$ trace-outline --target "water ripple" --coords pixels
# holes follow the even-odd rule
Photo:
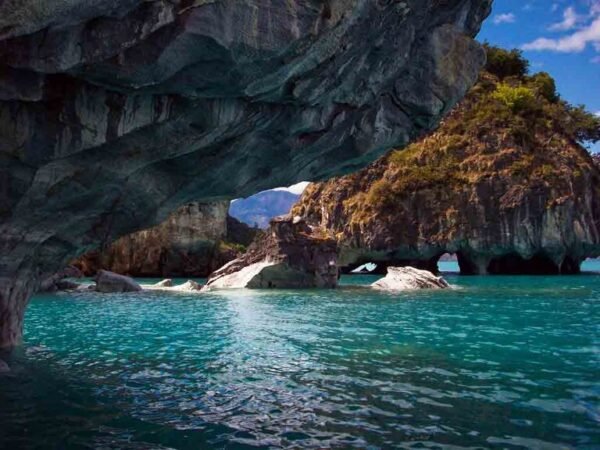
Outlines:
[[[382,294],[363,289],[346,288],[335,291],[238,292],[196,295],[167,295],[163,293],[100,295],[89,292],[38,297],[32,303],[26,322],[26,346],[10,358],[14,373],[0,380],[0,448],[46,448],[53,445],[81,448],[344,448],[563,448],[567,446],[600,447],[600,327],[600,276],[579,277],[549,278],[512,277],[509,288],[504,278],[458,278],[450,280],[461,288],[443,293]]]

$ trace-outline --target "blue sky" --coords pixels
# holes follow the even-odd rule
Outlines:
[[[600,114],[600,0],[495,0],[493,12],[484,25],[478,38],[506,48],[521,48],[526,58],[530,60],[532,72],[546,71],[556,79],[558,89],[562,97],[573,104],[583,104],[591,111]],[[594,151],[600,151],[600,145],[596,145]]]

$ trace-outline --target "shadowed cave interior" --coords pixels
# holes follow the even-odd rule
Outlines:
[[[341,273],[346,274],[357,273],[356,271],[369,264],[376,266],[367,272],[376,275],[386,275],[388,267],[401,267],[410,266],[435,273],[440,273],[438,262],[442,259],[450,260],[456,258],[461,275],[481,275],[485,274],[494,275],[562,275],[580,274],[581,270],[581,261],[569,255],[565,256],[559,265],[550,256],[540,253],[528,259],[514,253],[493,257],[485,257],[473,258],[463,252],[452,253],[445,252],[428,259],[403,259],[391,258],[387,259],[367,258],[361,258],[356,261],[341,268]],[[364,273],[366,270],[358,273]]]

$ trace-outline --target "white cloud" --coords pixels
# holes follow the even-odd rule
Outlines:
[[[507,23],[514,23],[516,20],[516,16],[512,13],[503,13],[505,14],[500,14],[496,15],[493,19],[493,23],[497,25]]]
[[[522,46],[523,50],[542,51],[546,50],[550,51],[566,53],[576,53],[584,51],[589,44],[595,45],[600,43],[600,17],[594,20],[587,26],[567,36],[557,39],[543,38],[539,38]]]
[[[275,188],[274,190],[281,190],[290,192],[298,195],[302,194],[304,190],[305,190],[309,183],[310,182],[301,182],[288,187]]]
[[[553,24],[549,28],[550,31],[567,31],[573,29],[577,24],[580,20],[580,16],[578,15],[573,7],[567,7],[563,13],[563,19],[561,22]]]

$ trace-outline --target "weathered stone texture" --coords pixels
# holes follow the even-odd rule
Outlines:
[[[212,274],[206,284],[206,289],[243,288],[336,288],[339,276],[337,261],[337,245],[333,239],[314,230],[303,221],[284,216],[272,220],[269,229],[255,240],[244,255],[221,268]]]
[[[229,241],[229,227],[235,235],[236,226],[228,215],[229,201],[204,204],[196,202],[185,205],[177,210],[159,225],[120,238],[105,248],[87,253],[73,263],[87,275],[91,276],[101,269],[136,277],[187,276],[204,277],[241,254],[232,247],[228,247],[225,241]],[[238,228],[243,228],[243,224],[237,224]]]
[[[0,276],[13,282],[13,288],[0,289],[0,310],[10,310],[9,316],[17,319],[38,279],[46,278],[82,253],[159,222],[187,202],[229,199],[300,181],[322,179],[362,167],[393,146],[402,146],[437,123],[473,82],[484,59],[480,46],[471,40],[489,12],[492,0],[419,0],[391,1],[369,0],[290,1],[256,0],[173,1],[111,0],[10,0],[0,3]],[[0,336],[11,335],[22,325],[2,322]],[[0,346],[18,340],[0,338]]]
[[[388,267],[386,276],[370,285],[375,289],[393,292],[398,292],[414,290],[429,289],[446,289],[450,287],[447,281],[441,277],[437,276],[430,272],[425,270],[421,270],[411,267]]]

